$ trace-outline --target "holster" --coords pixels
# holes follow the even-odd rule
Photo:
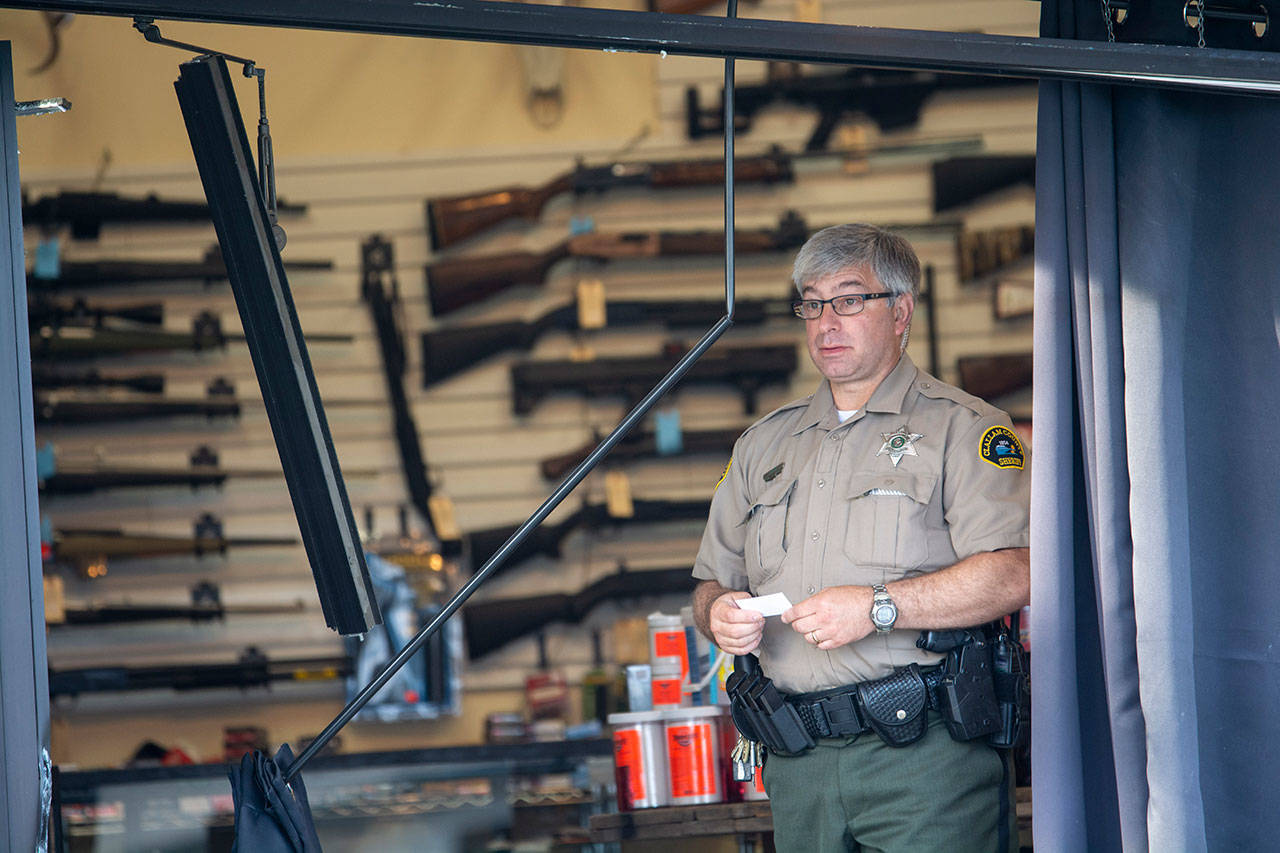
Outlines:
[[[731,700],[731,714],[740,733],[746,738],[762,743],[775,753],[790,755],[799,753],[814,746],[816,742],[808,733],[795,708],[788,704],[770,680],[762,674],[757,657],[749,654],[735,657],[735,670],[726,681],[726,690]]]
[[[927,729],[928,689],[917,664],[912,663],[895,671],[891,676],[857,684],[858,703],[863,719],[889,746],[900,747],[913,743],[923,737]]]

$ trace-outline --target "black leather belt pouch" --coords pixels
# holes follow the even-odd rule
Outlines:
[[[861,683],[856,688],[863,719],[889,746],[898,747],[905,746],[918,740],[924,735],[927,727],[926,707],[928,702],[927,688],[918,666],[913,663],[894,672],[891,676]]]

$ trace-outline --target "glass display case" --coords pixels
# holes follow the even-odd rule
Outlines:
[[[586,825],[591,814],[614,810],[612,751],[609,739],[452,747],[419,750],[322,756],[310,762],[303,774],[319,837],[326,853],[349,851],[519,851],[604,849],[588,842]],[[57,773],[55,788],[55,850],[71,853],[157,853],[230,850],[233,839],[233,806],[226,764]]]

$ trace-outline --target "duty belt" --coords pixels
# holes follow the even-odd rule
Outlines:
[[[893,680],[895,675],[884,679],[843,686],[823,691],[786,696],[785,701],[796,710],[808,734],[815,739],[824,738],[853,737],[873,730],[873,726],[866,720],[860,706],[859,692]],[[925,684],[928,709],[939,710],[938,688],[943,674],[943,666],[937,666],[917,669]]]

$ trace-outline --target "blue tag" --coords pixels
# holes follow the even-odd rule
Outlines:
[[[37,466],[37,476],[38,480],[43,481],[52,476],[56,473],[56,457],[53,445],[50,443],[47,443],[37,448],[36,458]]]
[[[679,409],[668,409],[655,413],[655,444],[658,455],[663,456],[673,455],[681,453],[683,449],[682,433]]]
[[[33,269],[34,277],[42,279],[57,279],[60,274],[60,242],[56,237],[43,240],[37,244]]]
[[[588,216],[583,217],[571,217],[569,224],[569,232],[571,236],[593,233],[595,229],[593,217]]]
[[[41,541],[44,543],[52,543],[53,531],[51,520],[46,517],[41,517]]]

